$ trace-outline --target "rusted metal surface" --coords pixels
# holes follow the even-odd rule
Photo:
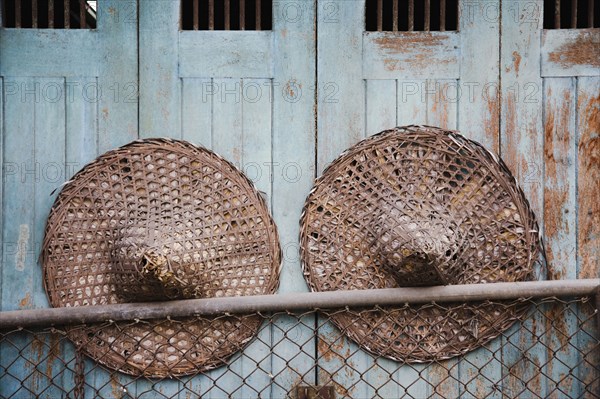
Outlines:
[[[245,0],[239,0],[239,29],[241,30],[245,30],[245,23],[246,7]]]
[[[199,28],[199,0],[193,0],[193,30],[198,30]]]
[[[408,7],[408,31],[414,31],[414,0],[409,0]]]
[[[224,0],[224,30],[230,30],[231,24],[231,7],[230,0]]]
[[[214,30],[215,14],[214,5],[214,1],[216,0],[208,0],[208,19],[209,17],[208,24],[208,29],[210,30]]]
[[[561,0],[555,0],[554,15],[554,28],[559,29],[561,28],[561,14],[560,16],[561,10]]]
[[[419,288],[402,288],[367,290],[319,292],[220,298],[180,300],[164,302],[130,303],[124,304],[27,310],[0,312],[0,324],[4,329],[19,326],[59,325],[64,324],[87,323],[110,320],[153,319],[167,317],[180,317],[192,315],[210,316],[225,313],[246,313],[268,311],[290,311],[317,308],[331,309],[347,307],[399,305],[407,303],[418,304],[433,302],[439,303],[513,299],[523,297],[531,298],[593,295],[600,284],[600,279],[582,279],[578,280],[546,281],[457,285]]]
[[[32,0],[31,6],[32,18],[32,28],[38,28],[38,4],[37,0]]]
[[[64,10],[63,8],[64,23],[65,29],[69,29],[70,27],[70,0],[64,0]]]
[[[48,0],[48,26],[50,29],[54,28],[54,0]]]
[[[262,14],[261,7],[262,7],[261,2],[261,0],[256,0],[255,18],[256,22],[256,30],[258,31],[262,30],[262,17],[261,19]]]
[[[446,1],[444,0],[440,0],[440,31],[445,31],[446,29]]]
[[[84,0],[79,0],[79,10],[80,16],[79,14],[80,23],[80,27],[81,29],[85,29],[87,27],[86,23],[87,5],[86,1]]]
[[[430,13],[431,13],[430,9],[431,7],[430,0],[425,0],[424,3],[424,9],[425,7],[424,16],[424,28],[423,30],[427,32],[430,31]]]
[[[295,399],[335,399],[335,391],[334,386],[329,385],[327,386],[297,386],[295,390],[296,395]]]

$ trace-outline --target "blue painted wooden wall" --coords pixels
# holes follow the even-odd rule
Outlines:
[[[423,123],[456,129],[501,154],[522,184],[543,227],[550,262],[548,279],[598,277],[600,268],[599,150],[600,72],[596,57],[576,56],[585,45],[599,46],[599,30],[542,30],[542,1],[489,0],[461,5],[460,29],[456,32],[410,33],[364,32],[364,0],[274,1],[273,30],[258,32],[179,31],[179,1],[132,1],[100,0],[97,30],[0,29],[0,117],[2,181],[1,190],[1,259],[0,310],[48,307],[37,261],[48,211],[54,198],[50,193],[96,155],[139,137],[167,136],[181,138],[212,148],[239,166],[266,193],[281,236],[284,258],[280,292],[306,291],[298,256],[298,222],[303,202],[316,175],[343,150],[366,136],[395,125]],[[461,386],[447,375],[469,382],[480,368],[504,381],[507,389],[519,391],[518,382],[495,360],[473,351],[460,366],[452,359],[442,367],[429,367],[425,380],[418,380],[419,366],[399,370],[396,377],[406,383],[415,397],[429,396],[438,381],[448,397],[463,395]],[[310,355],[298,356],[278,328],[263,331],[265,341],[284,341],[274,348],[273,375],[284,369],[280,382],[269,389],[273,398],[285,395],[280,386],[290,386],[314,365]],[[353,361],[355,369],[336,373],[340,386],[352,386],[372,365],[370,356],[358,354]],[[313,384],[344,365],[334,361],[324,362],[318,340],[326,341],[333,327],[323,327],[312,351],[323,361]],[[383,359],[376,370],[361,377],[380,381],[396,365]],[[98,371],[93,383],[110,396],[109,374]],[[575,361],[556,335],[548,338],[568,364]],[[531,337],[514,335],[510,339],[518,348],[530,345]],[[534,363],[543,364],[549,353],[542,347],[534,350]],[[368,385],[360,385],[352,395],[369,398],[374,392]],[[474,381],[466,385],[472,394],[490,388]],[[401,394],[393,385],[378,394],[393,398]],[[300,327],[294,339],[310,338],[312,330]],[[141,394],[150,388],[148,381],[137,381],[135,391]],[[166,395],[179,389],[171,384],[160,388]],[[582,381],[571,384],[573,395],[582,390]],[[546,328],[536,320],[530,320],[532,330]],[[566,370],[558,366],[547,372],[558,376]],[[198,376],[198,390],[206,389],[204,378]],[[293,371],[285,368],[285,359],[293,359]],[[572,320],[565,320],[564,329],[574,329]],[[259,391],[270,381],[255,381]],[[240,390],[238,397],[252,396],[251,391]],[[502,354],[504,361],[514,355],[509,349]],[[266,350],[252,345],[249,354]],[[343,342],[352,352],[356,349],[352,342]],[[234,385],[240,377],[225,377]]]

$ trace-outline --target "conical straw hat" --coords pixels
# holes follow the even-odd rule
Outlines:
[[[305,277],[312,291],[349,290],[438,285],[520,281],[532,279],[541,246],[537,223],[524,194],[503,162],[480,145],[454,132],[426,126],[407,126],[385,131],[363,140],[346,151],[326,169],[307,198],[301,220],[301,254]],[[414,306],[361,313],[336,313],[334,320],[338,326],[359,344],[379,355],[403,361],[422,362],[452,357],[466,352],[494,338],[522,316],[524,309],[502,305],[480,304],[454,304],[448,309],[432,305]]]
[[[264,200],[248,179],[230,163],[209,150],[181,141],[166,139],[148,139],[134,142],[102,155],[79,172],[64,187],[53,205],[47,223],[41,259],[44,270],[45,285],[51,305],[55,307],[84,306],[171,299],[224,297],[269,294],[276,292],[281,257],[277,231]],[[129,374],[156,377],[183,375],[218,367],[254,336],[261,322],[257,315],[249,315],[241,318],[225,317],[213,319],[152,320],[138,323],[124,322],[69,330],[70,338],[90,356],[106,366]]]

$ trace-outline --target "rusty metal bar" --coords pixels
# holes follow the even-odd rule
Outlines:
[[[208,29],[210,30],[214,30],[214,0],[209,0],[208,3],[208,19],[209,17],[208,25]]]
[[[576,29],[577,27],[577,11],[578,7],[577,0],[571,0],[571,27],[572,29]]]
[[[383,19],[383,0],[377,0],[377,31],[382,31],[383,29],[382,23]]]
[[[392,30],[395,32],[399,31],[398,30],[398,21],[399,17],[398,8],[398,0],[393,0],[393,25]]]
[[[560,29],[561,27],[561,23],[560,18],[561,14],[560,10],[561,4],[561,0],[555,0],[554,15],[554,28],[556,29]]]
[[[261,0],[256,0],[256,8],[255,12],[256,26],[256,30],[259,31],[262,29],[261,24],[261,14],[262,16],[261,7]]]
[[[445,31],[446,29],[445,23],[446,21],[446,1],[444,0],[440,0],[440,31]]]
[[[38,5],[37,0],[32,0],[32,28],[38,28]]]
[[[48,27],[52,29],[53,27],[54,29],[54,0],[49,0],[48,3]]]
[[[240,0],[239,5],[239,29],[241,30],[245,30],[245,0]]]
[[[17,28],[21,28],[21,19],[22,21],[21,12],[21,2],[22,1],[18,0],[15,3],[15,27]]]
[[[85,0],[79,0],[80,8],[80,28],[82,29],[86,29],[86,4]]]
[[[64,15],[64,27],[65,29],[69,29],[70,27],[70,0],[64,0],[64,11],[63,9]]]
[[[230,13],[231,15],[230,6],[230,0],[224,0],[224,30],[230,30]]]
[[[199,30],[199,0],[193,0],[193,30]]]
[[[409,0],[408,7],[408,31],[414,31],[414,0]]]
[[[512,300],[521,298],[572,297],[596,295],[599,291],[600,279],[581,279],[577,280],[559,280],[440,286],[432,287],[320,292],[219,298],[179,300],[172,301],[44,309],[22,310],[0,312],[0,325],[2,329],[24,327],[90,323],[97,322],[193,316],[212,316],[228,313],[272,312],[281,311],[297,311],[311,309],[330,309],[414,304],[495,300]]]
[[[424,31],[430,31],[430,11],[431,9],[430,4],[430,0],[425,0],[424,5]]]
[[[589,28],[593,28],[594,26],[594,0],[588,0],[588,9],[587,18],[588,16],[587,27]]]

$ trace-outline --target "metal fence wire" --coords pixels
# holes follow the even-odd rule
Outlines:
[[[371,313],[383,310],[378,307],[326,310],[259,312],[261,322],[258,332],[251,341],[241,344],[238,352],[220,367],[183,377],[153,379],[132,376],[106,368],[85,355],[69,339],[73,332],[82,332],[87,341],[79,344],[99,346],[105,329],[125,324],[134,325],[147,322],[143,320],[120,322],[107,321],[94,330],[85,325],[47,328],[18,328],[0,331],[0,397],[5,398],[243,398],[460,398],[594,398],[600,391],[600,346],[594,297],[560,299],[552,297],[539,299],[520,299],[502,302],[503,306],[523,306],[527,308],[527,316],[475,351],[450,359],[418,364],[392,360],[374,355],[354,343],[330,320],[343,311],[357,322]],[[179,332],[187,329],[190,318],[170,325],[179,327],[163,329],[166,341],[176,340]],[[228,318],[243,325],[249,316],[224,314],[207,318],[211,320]],[[430,303],[451,319],[450,305]],[[465,330],[477,335],[477,320],[471,320]],[[114,350],[110,342],[102,342],[107,356]],[[480,302],[480,306],[489,306],[490,302]],[[134,357],[135,348],[129,354]]]

